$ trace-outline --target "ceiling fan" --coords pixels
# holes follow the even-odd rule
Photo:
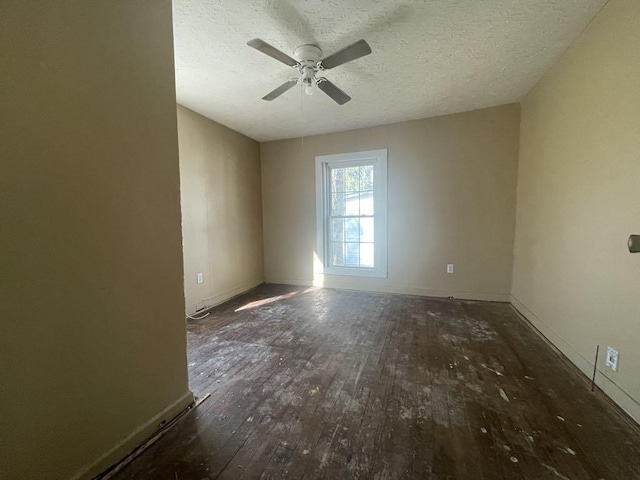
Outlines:
[[[262,98],[264,100],[271,101],[278,97],[297,84],[301,84],[309,96],[313,93],[314,84],[337,103],[342,106],[352,98],[327,79],[316,74],[324,70],[328,70],[370,54],[372,50],[365,40],[360,40],[323,59],[321,49],[315,45],[302,45],[295,49],[294,55],[295,59],[260,39],[255,39],[248,41],[247,45],[297,70],[299,76],[289,80]]]

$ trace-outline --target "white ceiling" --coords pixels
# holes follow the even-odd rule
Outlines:
[[[296,137],[390,123],[476,109],[519,101],[568,47],[607,0],[198,0],[173,0],[177,99],[180,104],[259,141]],[[318,45],[326,56],[362,38],[369,43],[373,51],[371,55],[325,72],[325,76],[353,98],[341,107],[318,90],[313,96],[304,95],[300,87],[295,87],[270,103],[260,98],[290,78],[295,70],[245,45],[251,38],[260,38],[292,56],[296,46],[309,43]]]

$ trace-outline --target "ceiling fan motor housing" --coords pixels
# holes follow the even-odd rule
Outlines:
[[[303,45],[296,48],[294,54],[294,58],[303,65],[315,65],[321,60],[322,56],[322,50],[318,47],[314,45]]]

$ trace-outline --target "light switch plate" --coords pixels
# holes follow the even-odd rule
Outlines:
[[[198,284],[202,284],[203,282],[203,273],[197,273],[197,282]]]

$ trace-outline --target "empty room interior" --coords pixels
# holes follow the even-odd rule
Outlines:
[[[193,480],[273,478],[640,480],[640,4],[637,0],[235,0],[0,1],[0,319],[0,477],[4,479],[144,479]]]

